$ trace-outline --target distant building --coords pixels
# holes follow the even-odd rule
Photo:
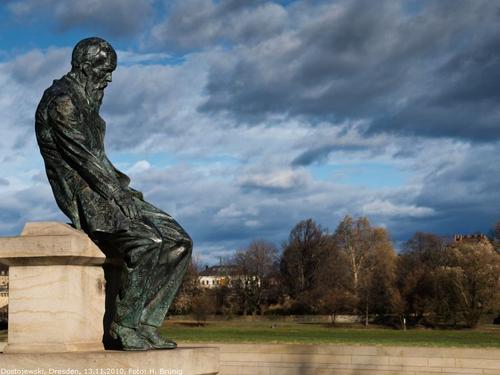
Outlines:
[[[226,286],[230,284],[232,280],[236,277],[237,271],[237,267],[230,265],[219,265],[217,266],[205,267],[205,270],[199,273],[198,277],[198,281],[201,286],[207,288],[213,288],[219,286]]]
[[[241,280],[248,279],[249,276],[241,274],[238,267],[234,265],[219,265],[215,266],[210,267],[206,266],[205,270],[201,271],[198,276],[198,282],[202,287],[207,288],[214,288],[220,286],[229,286],[236,280]],[[258,280],[257,276],[253,276],[254,280]],[[260,284],[260,281],[257,282]]]
[[[9,281],[8,272],[8,268],[5,266],[0,265],[0,321],[3,310],[6,310],[7,304],[8,306],[8,287]]]
[[[0,268],[0,288],[5,287],[3,286],[8,286],[8,268],[2,268],[4,267]]]
[[[486,235],[482,234],[473,234],[467,235],[457,234],[453,236],[453,239],[450,245],[452,246],[458,246],[461,244],[467,244],[472,245],[477,244],[481,244],[489,248],[493,251],[495,251],[495,248],[491,242]]]
[[[486,235],[482,234],[468,234],[470,235],[455,234],[453,237],[453,242],[457,243],[462,242],[475,243],[480,242],[489,243],[489,241]]]

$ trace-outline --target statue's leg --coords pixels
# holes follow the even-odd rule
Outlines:
[[[159,255],[158,262],[155,268],[152,272],[151,287],[146,294],[145,305],[141,317],[141,323],[157,327],[161,325],[176,294],[181,284],[190,262],[192,250],[192,240],[184,230],[172,217],[146,202],[142,202],[141,211],[146,222],[157,230],[163,241],[163,247]]]
[[[168,348],[176,344],[171,341],[162,339],[157,332],[157,328],[161,325],[176,294],[181,284],[190,262],[192,250],[192,240],[178,223],[170,216],[157,209],[144,201],[141,205],[141,213],[145,222],[156,230],[162,238],[163,246],[156,265],[151,271],[150,287],[145,292],[145,301],[140,320],[140,329],[156,348]]]
[[[151,292],[147,295],[146,304],[141,315],[140,323],[157,327],[161,325],[175,296],[182,282],[184,276],[188,268],[191,257],[192,246],[190,239],[183,243],[178,243],[169,248],[166,248],[162,251],[169,254],[170,263],[159,263],[155,269],[155,273],[151,281]]]
[[[163,246],[163,240],[155,229],[142,222],[133,222],[126,232],[103,236],[99,240],[99,245],[105,249],[110,250],[121,255],[124,261],[119,291],[116,301],[116,311],[111,328],[122,343],[124,349],[139,349],[143,347],[151,347],[145,341],[141,347],[141,340],[136,331],[139,325],[141,315],[147,296],[146,291],[150,289],[154,269],[158,263]]]

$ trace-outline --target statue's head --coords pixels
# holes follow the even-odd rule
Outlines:
[[[79,41],[73,49],[71,62],[72,68],[71,72],[78,77],[80,81],[84,84],[87,92],[90,95],[100,103],[102,99],[104,89],[112,79],[112,73],[115,69],[117,64],[117,56],[115,51],[111,45],[103,39],[96,37],[91,37]]]

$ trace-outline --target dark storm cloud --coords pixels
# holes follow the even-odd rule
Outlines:
[[[499,139],[500,131],[500,112],[497,107],[500,100],[500,37],[496,35],[489,35],[482,40],[464,50],[457,53],[448,58],[435,72],[433,77],[434,81],[428,92],[421,95],[399,111],[390,116],[378,118],[373,126],[374,130],[384,129],[433,136],[454,136],[466,139],[486,141]]]
[[[405,2],[391,1],[345,1],[321,3],[297,2],[287,8],[287,28],[258,43],[250,44],[242,40],[234,40],[233,49],[212,66],[206,88],[208,98],[200,108],[202,111],[232,113],[240,123],[263,118],[270,114],[284,114],[290,116],[303,116],[313,123],[318,120],[366,119],[372,123],[369,132],[393,132],[413,135],[458,137],[463,139],[478,140],[498,139],[500,135],[500,116],[498,112],[500,53],[498,38],[500,31],[500,3],[488,1],[454,1],[425,2],[417,9],[410,9]],[[318,152],[320,158],[325,152]]]
[[[35,19],[40,16],[54,19],[57,28],[62,31],[66,31],[74,28],[83,27],[94,31],[99,30],[114,36],[128,36],[133,35],[141,30],[145,25],[152,15],[153,5],[151,0],[108,0],[104,1],[84,0],[73,1],[57,0],[20,0],[9,2],[8,7],[12,14],[18,17],[24,17]]]
[[[451,235],[455,233],[472,233],[478,231],[486,232],[499,218],[500,202],[497,195],[500,190],[500,176],[497,171],[500,160],[498,152],[499,142],[492,144],[477,144],[474,148],[463,145],[455,150],[445,146],[442,155],[435,154],[435,163],[431,162],[425,172],[420,192],[415,198],[415,203],[420,206],[433,207],[434,215],[424,218],[408,218],[402,223],[394,223],[393,230],[401,236],[410,232],[412,227],[445,235]]]
[[[457,207],[461,209],[469,209],[473,208],[483,212],[496,213],[500,212],[500,202],[497,195],[500,190],[500,177],[498,173],[498,165],[500,165],[500,157],[497,150],[500,145],[496,144],[480,147],[470,150],[460,157],[454,155],[444,160],[426,175],[424,180],[423,189],[418,199],[419,203],[426,205],[430,204],[438,210],[450,210]]]
[[[163,47],[185,50],[196,48],[206,48],[217,42],[234,42],[255,43],[278,33],[283,29],[286,13],[281,5],[270,2],[258,0],[245,1],[237,0],[224,0],[216,2],[212,0],[182,0],[174,1],[169,10],[167,18],[162,22],[154,27],[152,31],[153,38],[156,43]]]
[[[312,164],[315,162],[321,162],[325,161],[330,154],[335,151],[359,151],[366,150],[370,147],[367,145],[342,145],[335,144],[331,145],[326,145],[318,147],[314,147],[314,146],[298,155],[292,162],[292,166],[307,166]]]

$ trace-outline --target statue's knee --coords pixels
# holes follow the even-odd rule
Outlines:
[[[149,234],[149,236],[150,246],[154,248],[160,248],[160,250],[163,246],[165,241],[164,241],[163,237],[158,234],[158,233],[151,231]]]
[[[191,252],[193,247],[193,242],[191,238],[189,237],[187,237],[186,240],[186,247],[189,248],[190,253]]]
[[[192,239],[188,236],[186,236],[182,242],[182,246],[183,250],[182,251],[182,256],[186,257],[187,256],[191,256],[193,245]]]

